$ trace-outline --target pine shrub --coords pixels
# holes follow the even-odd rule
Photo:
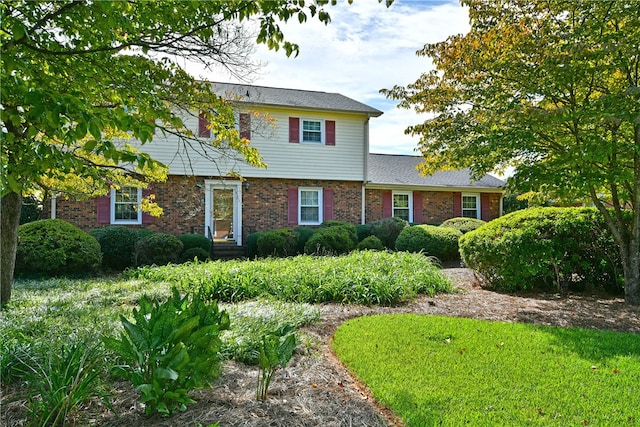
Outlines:
[[[429,225],[420,225],[404,228],[396,240],[396,248],[398,251],[417,252],[422,252],[426,255],[437,257],[441,261],[452,260],[458,258],[458,240],[462,233],[456,229]]]
[[[96,238],[100,245],[103,256],[102,261],[103,267],[121,271],[133,265],[133,255],[138,237],[137,232],[129,228],[122,226],[110,226],[90,231],[90,234]]]
[[[474,218],[459,217],[455,217],[447,220],[440,224],[441,227],[446,227],[453,228],[459,230],[463,235],[478,228],[486,223],[486,221]]]
[[[154,265],[165,265],[171,263],[178,263],[182,252],[183,246],[182,242],[175,236],[162,233],[155,233],[144,238],[136,243],[135,254],[135,266]]]

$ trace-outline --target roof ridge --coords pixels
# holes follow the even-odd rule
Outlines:
[[[220,84],[240,86],[245,86],[255,88],[260,88],[281,90],[288,91],[308,92],[313,93],[320,93],[334,95],[338,95],[346,97],[347,96],[337,92],[331,92],[315,90],[300,89],[281,87],[273,86],[257,85],[245,83],[218,82],[215,81],[203,80],[204,82],[212,84]],[[357,102],[361,101],[354,100],[353,100]]]

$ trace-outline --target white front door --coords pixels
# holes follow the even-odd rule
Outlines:
[[[210,180],[206,180],[205,207],[205,232],[207,236],[219,241],[235,241],[239,247],[242,243],[242,231],[241,216],[242,187],[240,181]]]

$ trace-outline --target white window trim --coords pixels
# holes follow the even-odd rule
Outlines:
[[[298,225],[320,225],[323,221],[323,189],[319,187],[298,187]],[[302,191],[314,191],[318,192],[318,221],[303,221],[301,213],[302,209],[302,197],[301,195]]]
[[[408,195],[408,199],[409,203],[408,202],[409,218],[409,222],[413,222],[413,192],[411,191],[393,191],[392,194],[392,200],[391,198],[392,206],[392,215],[393,217],[395,212],[394,197],[396,195]]]
[[[115,218],[115,214],[116,210],[115,208],[116,200],[116,189],[112,187],[110,195],[110,224],[129,225],[137,225],[142,224],[142,211],[141,207],[142,193],[142,188],[137,188],[137,220],[119,220]],[[125,186],[121,188],[126,188]]]
[[[325,145],[326,137],[325,124],[325,120],[316,118],[300,118],[299,133],[299,139],[301,144],[320,145]],[[305,141],[303,137],[304,131],[304,121],[315,122],[320,122],[320,129],[321,139],[319,142],[311,141]]]
[[[480,195],[476,193],[462,193],[461,198],[461,214],[464,218],[464,214],[465,210],[471,210],[469,209],[465,209],[464,206],[464,198],[467,197],[474,197],[476,200],[476,214],[475,218],[480,220],[480,208],[481,210],[480,201]]]

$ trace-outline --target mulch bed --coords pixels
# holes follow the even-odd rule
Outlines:
[[[298,352],[287,367],[275,374],[267,401],[257,402],[255,396],[257,369],[233,362],[224,362],[222,376],[211,388],[197,392],[194,396],[198,402],[189,406],[187,410],[168,419],[155,416],[150,418],[145,417],[136,392],[125,382],[116,384],[112,402],[118,413],[117,417],[96,401],[81,411],[83,418],[78,420],[78,425],[125,426],[206,426],[220,420],[220,426],[364,426],[371,427],[403,424],[388,411],[376,405],[365,387],[350,375],[331,353],[330,340],[336,328],[347,319],[365,315],[404,312],[464,317],[500,321],[602,329],[640,333],[640,308],[627,306],[622,298],[610,298],[597,295],[570,295],[563,297],[553,294],[508,295],[482,289],[471,270],[463,268],[448,268],[443,270],[460,290],[458,293],[428,297],[424,296],[407,305],[399,307],[370,307],[327,304],[321,307],[322,314],[320,322],[304,329],[309,345],[298,347]],[[0,424],[15,426],[27,425],[24,419],[24,406],[19,402],[1,405]]]

